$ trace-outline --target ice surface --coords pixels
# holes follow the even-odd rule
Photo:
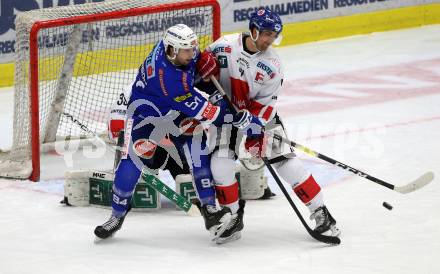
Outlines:
[[[67,167],[62,155],[52,153],[42,157],[42,181],[36,184],[25,181],[0,180],[0,273],[223,273],[409,273],[440,273],[440,186],[437,180],[419,191],[403,195],[299,153],[305,164],[313,173],[323,188],[326,203],[342,231],[341,246],[327,246],[310,238],[271,178],[270,187],[279,195],[267,201],[248,201],[245,211],[245,228],[239,241],[219,246],[210,242],[201,217],[188,217],[164,200],[162,209],[146,213],[134,212],[127,217],[122,230],[113,238],[94,245],[93,228],[108,218],[110,210],[91,207],[78,208],[61,206],[63,175],[66,169],[89,168],[112,168],[112,155],[107,151],[101,159],[86,159],[82,151],[72,154],[73,166]],[[440,175],[440,25],[360,36],[303,45],[278,48],[285,67],[285,83],[283,93],[280,97],[280,111],[291,138],[297,142],[396,185],[404,185],[430,169]],[[0,122],[2,126],[0,149],[10,146],[12,138],[12,90],[2,89],[0,93]],[[294,197],[304,216],[308,217],[307,209]],[[391,212],[381,206],[385,200],[394,207]],[[169,175],[164,174],[163,179],[172,185]]]

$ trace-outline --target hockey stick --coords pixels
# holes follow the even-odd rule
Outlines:
[[[113,170],[115,172],[117,167],[118,167],[120,161],[121,161],[123,145],[124,145],[124,136],[125,132],[126,131],[122,130],[120,132],[119,130],[118,136],[115,153],[115,157],[114,161]]]
[[[328,236],[318,233],[310,228],[310,227],[304,219],[284,186],[275,171],[272,166],[268,161],[267,158],[263,157],[263,161],[281,190],[300,220],[303,225],[306,229],[309,234],[315,239],[322,242],[329,244],[334,244],[338,245],[341,241],[340,238],[333,236]]]
[[[150,174],[146,171],[142,169],[141,177],[143,181],[174,203],[189,215],[192,216],[199,216],[200,212],[196,205],[193,204],[184,197],[173,190],[168,186],[154,176]]]
[[[264,132],[269,135],[270,135],[274,138],[295,148],[311,156],[318,158],[355,174],[366,179],[395,191],[402,194],[406,194],[412,192],[421,188],[425,186],[431,182],[434,178],[434,174],[431,170],[425,173],[416,179],[402,186],[396,186],[359,170],[355,168],[324,155],[304,146],[281,136],[275,133],[271,132]],[[219,88],[219,84],[214,77],[215,81],[214,83],[218,89]],[[224,94],[224,90],[220,91]]]
[[[263,157],[263,161],[278,185],[281,190],[293,209],[303,225],[306,229],[310,236],[319,241],[329,244],[335,244],[337,245],[341,243],[340,238],[333,236],[329,236],[323,235],[314,231],[310,227],[304,219],[282,183],[277,174],[271,165],[268,161],[267,158]],[[217,80],[213,75],[210,78],[230,107],[232,112],[236,113],[237,111],[234,106]]]
[[[160,193],[166,197],[189,215],[192,216],[199,216],[200,212],[196,205],[193,204],[184,197],[177,193],[165,184],[158,179],[153,175],[147,173],[146,171],[142,170],[141,176],[143,181]],[[124,141],[124,130],[119,132],[117,143],[115,150],[115,156],[113,169],[113,173],[114,173],[121,160],[122,152],[122,148]],[[86,126],[71,115],[65,112],[62,113],[67,116],[67,117],[84,131],[91,134],[105,143],[98,135],[89,129]]]
[[[301,145],[282,137],[282,136],[276,134],[272,134],[274,138],[300,150],[311,156],[316,157],[355,174],[366,179],[395,191],[402,194],[406,194],[414,191],[423,187],[431,182],[434,178],[434,174],[431,170],[425,173],[416,179],[402,186],[396,186],[392,184],[370,175],[350,166],[335,160],[325,155],[319,153]]]
[[[405,185],[401,186],[396,186],[359,170],[350,166],[335,160],[325,155],[321,154],[295,142],[289,140],[277,134],[270,132],[266,132],[274,138],[295,148],[299,150],[304,152],[309,155],[318,158],[355,174],[366,179],[395,191],[402,194],[406,194],[414,191],[423,187],[428,184],[432,181],[434,177],[434,173],[430,171],[425,173],[419,177],[415,180],[410,182]]]

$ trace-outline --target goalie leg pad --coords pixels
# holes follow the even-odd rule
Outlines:
[[[77,206],[89,206],[89,179],[93,173],[89,171],[67,171],[65,174],[64,195],[67,199],[67,201],[70,205]]]
[[[254,170],[248,169],[244,164],[243,160],[242,163],[239,167],[240,181],[240,189],[241,199],[247,200],[252,199],[257,199],[261,198],[264,194],[264,192],[267,187],[267,177],[264,176],[264,165]]]

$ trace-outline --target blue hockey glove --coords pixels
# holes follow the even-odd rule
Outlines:
[[[239,111],[233,116],[233,120],[232,124],[239,129],[245,134],[250,137],[254,137],[257,138],[264,135],[263,130],[264,128],[262,124],[259,119],[251,114],[248,110],[244,109]]]

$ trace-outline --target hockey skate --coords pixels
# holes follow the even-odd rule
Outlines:
[[[310,220],[315,220],[316,224],[314,231],[324,235],[337,237],[341,234],[340,229],[336,227],[336,221],[331,215],[326,207],[327,206],[321,206],[313,212],[311,216],[310,215]]]
[[[259,198],[257,199],[262,200],[266,200],[272,198],[274,196],[276,196],[276,194],[272,192],[269,186],[267,186],[264,190],[264,191],[263,195]]]
[[[225,207],[219,209],[215,206],[211,205],[205,205],[200,208],[200,212],[204,219],[206,228],[210,233],[212,240],[215,241],[225,230],[229,224],[231,220],[231,213],[229,208]]]
[[[232,219],[226,230],[216,239],[216,243],[218,244],[222,244],[236,240],[240,239],[241,237],[241,231],[244,227],[243,219],[245,203],[245,200],[240,200],[239,203],[239,208],[237,212],[237,213],[232,215]]]
[[[94,241],[98,241],[101,239],[105,239],[114,235],[114,233],[120,229],[124,221],[125,217],[125,216],[121,217],[117,217],[112,215],[108,221],[107,221],[103,224],[95,228],[94,233],[97,237],[98,238]]]

